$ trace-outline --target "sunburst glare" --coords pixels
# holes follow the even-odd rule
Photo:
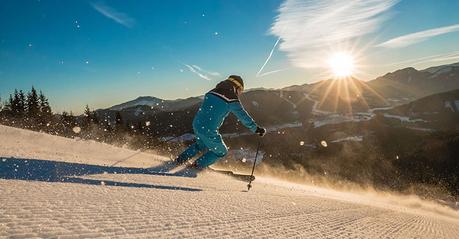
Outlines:
[[[354,70],[355,65],[354,61],[354,57],[350,54],[346,52],[337,52],[333,54],[329,58],[328,62],[330,69],[333,74],[334,78],[339,78],[348,77],[352,75]]]

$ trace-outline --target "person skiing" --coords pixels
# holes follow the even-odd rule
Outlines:
[[[243,93],[244,85],[242,78],[237,75],[230,75],[227,79],[222,81],[216,85],[216,87],[205,94],[204,99],[198,111],[195,116],[192,124],[196,142],[189,147],[175,159],[174,164],[179,165],[183,164],[201,152],[205,153],[188,167],[201,170],[213,164],[223,157],[229,152],[223,140],[221,135],[218,131],[227,116],[231,113],[236,115],[240,122],[251,131],[262,137],[266,134],[266,129],[257,125],[250,115],[245,110],[239,100],[239,96]]]

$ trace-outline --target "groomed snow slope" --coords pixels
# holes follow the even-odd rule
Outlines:
[[[136,152],[100,143],[74,140],[23,130],[0,126],[0,238],[87,238],[91,237],[154,238],[208,237],[215,238],[250,238],[254,237],[279,238],[295,237],[300,238],[459,238],[459,212],[412,198],[355,194],[293,184],[267,178],[257,178],[251,191],[245,193],[246,183],[216,173],[206,172],[195,178],[164,176],[145,173],[141,168],[157,165],[166,158],[143,153],[134,156],[114,167],[109,166]]]

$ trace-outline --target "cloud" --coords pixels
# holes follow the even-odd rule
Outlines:
[[[394,66],[407,65],[407,64],[411,65],[415,65],[429,63],[452,61],[459,60],[459,51],[454,51],[456,52],[451,52],[449,53],[432,55],[424,57],[417,58],[401,61],[383,65],[379,65],[383,67],[388,66]]]
[[[457,31],[459,31],[459,24],[454,24],[456,25],[452,25],[444,27],[436,28],[418,32],[405,35],[394,38],[384,42],[376,46],[382,47],[391,48],[399,48],[404,47],[421,42],[427,40],[432,37]]]
[[[206,80],[211,81],[212,79],[211,76],[215,76],[220,76],[220,73],[216,72],[207,71],[196,65],[192,65],[184,64],[189,70],[191,72],[197,75],[201,78]],[[208,75],[212,75],[210,76]]]
[[[398,0],[351,0],[347,1],[337,0],[320,1],[312,0],[286,0],[279,8],[279,13],[274,22],[271,28],[270,33],[281,39],[279,49],[285,52],[294,66],[307,68],[312,67],[321,66],[324,61],[323,54],[332,47],[351,42],[376,30],[379,26],[387,17],[386,12],[398,2]]]
[[[98,12],[108,18],[124,26],[129,28],[133,27],[134,23],[135,23],[134,19],[130,18],[127,14],[120,12],[113,8],[107,5],[102,2],[97,2],[99,3],[91,3],[91,6]]]
[[[200,67],[196,65],[192,65],[192,67],[196,69],[209,75],[216,76],[220,76],[220,73],[216,72],[209,71],[205,70]]]

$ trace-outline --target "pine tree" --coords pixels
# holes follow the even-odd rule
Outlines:
[[[39,116],[40,109],[39,98],[37,92],[33,86],[32,87],[31,91],[27,94],[27,99],[26,103],[27,105],[27,114],[30,118],[34,118],[38,116]]]
[[[98,115],[96,111],[92,111],[91,118],[91,120],[94,124],[98,125],[99,123]]]
[[[23,91],[21,89],[17,95],[16,108],[17,117],[18,116],[24,116],[24,115],[26,111],[26,97]]]
[[[88,105],[86,104],[84,112],[84,116],[88,118],[90,118],[92,112],[91,111]]]
[[[13,100],[11,93],[8,100],[5,100],[4,104],[3,102],[3,107],[1,111],[3,117],[4,116],[11,116],[12,111],[11,108]]]
[[[48,100],[45,95],[44,95],[42,91],[40,91],[39,98],[39,110],[41,114],[41,116],[48,116],[52,115],[52,111]]]
[[[7,110],[10,112],[12,111],[13,103],[14,105],[13,97],[10,93],[9,98],[9,99],[6,105]]]
[[[93,119],[92,116],[93,112],[90,109],[88,105],[86,105],[84,111],[84,126],[87,127],[93,123]]]
[[[75,118],[72,112],[69,113],[65,111],[62,114],[62,124],[63,122],[64,126],[68,127],[72,127],[72,129],[75,124]]]
[[[124,131],[125,127],[124,125],[124,121],[122,116],[120,112],[118,111],[117,110],[115,117],[115,131],[119,132]]]
[[[68,127],[69,127],[69,114],[65,111],[63,111],[61,115],[61,119],[60,120],[62,124],[64,127],[64,129]]]
[[[49,104],[48,100],[41,90],[38,98],[39,110],[38,117],[39,115],[38,122],[41,128],[44,129],[48,126],[49,126],[52,119],[52,113],[51,108]]]
[[[17,116],[19,114],[20,102],[19,104],[20,99],[18,90],[16,88],[13,94],[14,95],[12,100],[11,103],[12,103],[11,106],[12,112],[14,116]]]

